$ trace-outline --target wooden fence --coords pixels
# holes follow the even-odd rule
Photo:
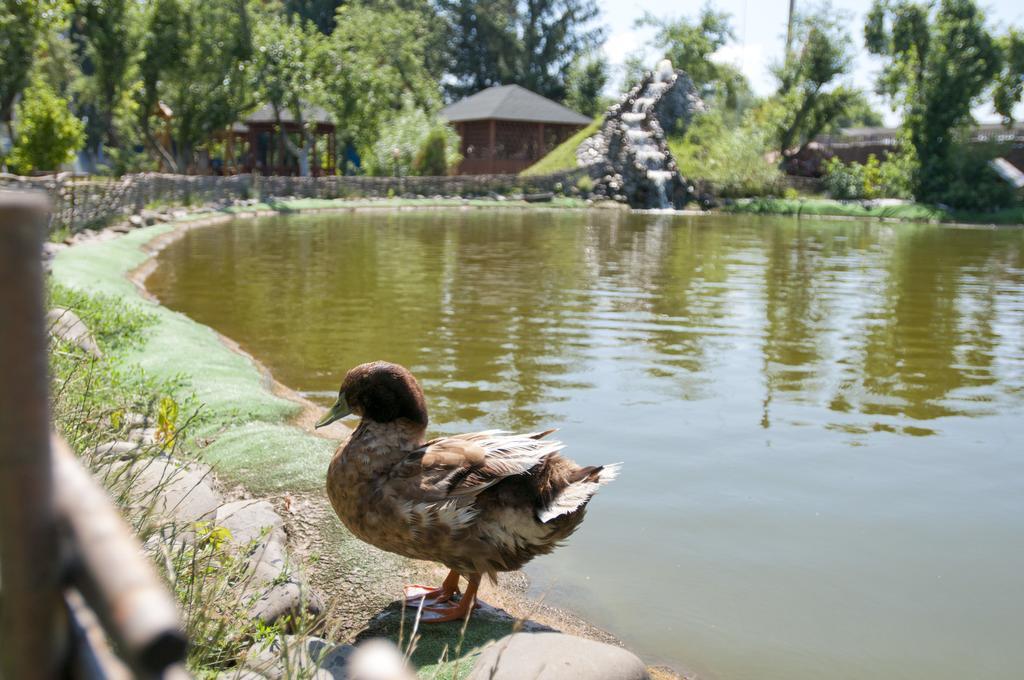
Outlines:
[[[21,680],[68,678],[186,678],[183,664],[187,647],[174,601],[106,492],[94,480],[62,441],[53,435],[49,412],[47,343],[41,258],[42,242],[50,218],[48,199],[38,192],[0,192],[0,589],[0,677]]]

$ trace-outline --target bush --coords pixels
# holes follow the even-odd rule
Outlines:
[[[454,129],[437,117],[413,106],[407,102],[406,106],[389,121],[381,126],[381,135],[371,147],[362,151],[368,174],[380,176],[419,174],[414,166],[414,162],[432,135],[444,137],[444,168],[456,166],[461,160],[458,136]],[[431,170],[436,170],[439,163],[435,163]]]
[[[909,154],[899,153],[891,156],[884,162],[880,162],[873,154],[869,155],[867,162],[862,164],[856,162],[844,163],[839,158],[832,158],[825,165],[824,184],[831,197],[842,200],[886,198],[911,198],[910,190],[915,164]]]
[[[940,187],[933,197],[935,201],[964,211],[992,212],[1012,206],[1015,202],[1014,190],[988,166],[989,160],[1001,155],[1005,151],[999,144],[978,144],[963,140],[955,145],[944,167],[937,173],[941,175],[940,182],[931,181],[928,185]]]
[[[445,131],[441,128],[434,128],[429,133],[413,162],[412,170],[414,174],[425,176],[441,176],[447,174],[448,167],[447,158],[447,150],[448,140]]]
[[[11,168],[16,172],[23,174],[43,170],[57,170],[63,164],[72,161],[76,153],[85,143],[85,125],[70,112],[68,102],[62,98],[42,79],[36,78],[26,90],[18,108],[16,140],[9,161]]]
[[[771,138],[768,130],[748,115],[740,126],[727,125],[720,112],[697,115],[683,137],[675,136],[669,138],[669,145],[681,172],[687,178],[709,181],[722,196],[730,197],[766,195],[775,192],[781,179],[781,172],[765,158],[770,148]]]

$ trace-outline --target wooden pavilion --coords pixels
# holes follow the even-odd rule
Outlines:
[[[441,111],[441,116],[454,126],[461,139],[460,152],[463,158],[457,173],[471,175],[482,174],[517,173],[538,161],[558,145],[591,122],[587,117],[518,85],[506,85],[488,88],[450,105]]]
[[[266,105],[240,122],[234,124],[226,137],[222,163],[218,171],[223,174],[258,172],[265,175],[300,175],[298,160],[287,149],[278,129],[278,125],[272,106]],[[310,174],[314,176],[334,175],[336,166],[336,126],[329,113],[320,107],[306,105],[302,112],[302,122],[308,125],[312,124],[312,143],[309,154]],[[281,127],[295,145],[299,146],[301,142],[301,127],[290,109],[281,110]]]

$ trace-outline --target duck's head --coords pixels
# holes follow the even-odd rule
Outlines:
[[[400,365],[382,361],[378,361],[357,366],[348,371],[342,383],[337,401],[326,415],[316,424],[316,428],[322,427],[350,414],[381,423],[388,423],[402,418],[426,427],[428,420],[424,396],[418,383],[409,370]]]

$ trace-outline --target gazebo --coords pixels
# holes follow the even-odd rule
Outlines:
[[[483,174],[516,173],[530,166],[568,138],[591,122],[587,117],[518,85],[504,85],[491,87],[452,104],[442,110],[440,115],[454,126],[461,139],[460,151],[463,159],[458,170],[460,174]]]
[[[299,175],[298,161],[286,148],[277,128],[277,122],[272,106],[266,105],[240,122],[233,125],[228,135],[224,156],[224,167],[222,171],[226,174],[257,171],[265,175]],[[302,112],[303,124],[312,124],[312,143],[309,154],[310,173],[315,176],[334,174],[336,166],[336,154],[335,125],[328,112],[317,106],[305,105]],[[298,147],[300,140],[301,129],[297,120],[289,108],[281,111],[281,127]]]

